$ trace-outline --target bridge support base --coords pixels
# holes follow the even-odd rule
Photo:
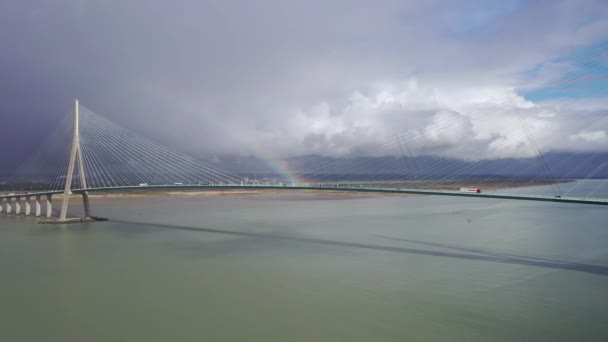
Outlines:
[[[90,209],[90,205],[88,193],[89,192],[85,191],[83,193],[82,191],[83,202],[85,217],[86,218],[90,218],[91,216]]]
[[[0,214],[4,213],[3,212],[3,206],[4,200],[2,199],[0,199]]]
[[[35,199],[35,215],[36,217],[40,217],[41,215],[41,196],[36,196]]]
[[[30,216],[31,214],[31,204],[30,206],[31,197],[27,196],[26,198],[25,196],[25,216]]]
[[[52,216],[52,195],[47,195],[46,198],[46,216],[47,218],[51,218]]]
[[[68,218],[64,219],[58,218],[51,218],[40,222],[38,223],[45,224],[64,224],[79,223],[92,222],[105,221],[109,220],[105,218],[93,217],[83,217],[81,218]]]
[[[16,215],[20,215],[21,213],[21,207],[20,200],[21,199],[17,198],[15,200],[15,213]]]
[[[6,204],[6,213],[8,214],[12,214],[12,209],[11,200],[13,199],[9,198],[8,197]]]

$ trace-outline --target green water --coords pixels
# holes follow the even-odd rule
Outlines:
[[[608,208],[582,205],[414,196],[377,196],[344,199],[333,195],[297,194],[269,194],[196,198],[100,199],[92,201],[95,214],[113,219],[107,222],[65,226],[37,225],[35,218],[0,216],[0,341],[608,341]]]

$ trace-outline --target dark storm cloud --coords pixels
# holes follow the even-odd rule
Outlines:
[[[25,131],[40,134],[71,109],[71,99],[77,95],[85,106],[133,130],[194,155],[269,153],[284,156],[314,153],[333,155],[347,154],[362,144],[371,144],[420,123],[430,125],[439,118],[456,121],[463,130],[457,134],[469,134],[478,127],[470,108],[488,100],[496,112],[505,97],[529,107],[516,91],[532,82],[540,83],[572,69],[551,67],[556,57],[606,38],[608,7],[604,1],[504,1],[498,7],[495,1],[317,1],[163,1],[157,0],[91,1],[52,1],[6,1],[0,4],[0,71],[2,142],[15,141]],[[471,148],[481,149],[483,156],[502,156],[488,145],[509,146],[510,142],[488,140],[488,133],[473,141],[466,150],[448,148],[449,153],[469,153]],[[550,120],[546,108],[536,107],[529,120],[561,128],[560,120],[576,114],[561,112]],[[426,127],[417,127],[421,145],[446,146],[447,142]],[[602,134],[582,129],[564,132],[584,140],[602,139]],[[540,64],[550,71],[530,80],[521,75]],[[35,147],[35,138],[14,149],[15,156]],[[515,148],[503,154],[518,155]]]

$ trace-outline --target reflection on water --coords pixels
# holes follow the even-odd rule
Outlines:
[[[608,276],[608,267],[548,259],[531,257],[466,248],[455,247],[443,244],[438,244],[405,239],[390,238],[378,235],[371,235],[371,236],[426,245],[436,246],[446,248],[472,252],[478,254],[466,254],[389,246],[318,239],[310,238],[286,236],[274,234],[262,233],[255,233],[195,227],[187,227],[174,225],[164,224],[145,223],[133,221],[115,221],[115,222],[133,226],[142,226],[208,233],[250,237],[261,239],[282,240],[320,244],[334,246],[403,253],[473,260],[543,267],[578,271],[601,275]]]
[[[33,218],[6,216],[0,217],[0,341],[122,340],[137,341],[248,340],[331,341],[476,340],[603,341],[608,335],[607,318],[608,258],[608,210],[600,206],[415,196],[363,196],[341,198],[310,194],[271,194],[196,198],[96,199],[94,212],[113,221],[67,226],[38,225]]]

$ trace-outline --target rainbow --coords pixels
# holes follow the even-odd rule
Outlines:
[[[304,184],[309,182],[309,181],[299,176],[297,171],[293,169],[289,162],[285,160],[280,157],[272,155],[267,153],[263,154],[258,154],[257,157],[261,159],[268,168],[274,173],[281,176],[283,178],[288,182],[294,184]]]

